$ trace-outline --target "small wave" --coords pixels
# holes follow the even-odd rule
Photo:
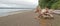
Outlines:
[[[0,16],[3,16],[8,15],[9,12],[19,11],[23,12],[21,11],[28,10],[33,10],[31,9],[0,9]]]

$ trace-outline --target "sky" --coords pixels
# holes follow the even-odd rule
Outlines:
[[[38,4],[38,0],[0,0],[0,7],[11,7],[22,8],[35,8]]]

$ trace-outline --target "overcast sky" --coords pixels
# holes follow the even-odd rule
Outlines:
[[[35,8],[38,4],[38,0],[0,0],[0,7],[14,7],[25,8]]]

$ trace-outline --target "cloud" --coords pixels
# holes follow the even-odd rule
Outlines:
[[[0,4],[0,7],[12,7],[5,4]]]
[[[0,7],[23,7],[21,8],[27,7],[25,8],[29,7],[33,8],[38,5],[38,0],[0,0]]]
[[[5,7],[12,8],[33,8],[33,6],[26,6],[22,5],[10,4],[0,4],[0,7],[4,7],[5,9]]]

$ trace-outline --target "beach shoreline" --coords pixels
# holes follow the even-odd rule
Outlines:
[[[20,11],[15,11],[9,12],[4,15],[1,15],[0,17],[2,17],[12,15],[22,13],[29,12],[33,10],[18,10]]]
[[[2,17],[0,17],[0,26],[40,26],[39,21],[38,20],[34,19],[37,16],[36,13],[34,13],[34,10],[28,10],[28,11],[24,11],[24,12],[20,13],[20,11],[17,11],[12,13],[12,12],[9,12],[10,15],[7,16],[2,16]],[[56,25],[57,26],[55,23],[59,23],[58,25],[60,26],[59,24],[60,24],[58,21],[60,21],[59,19],[60,19],[60,15],[56,15],[56,14],[54,14],[54,21],[53,21],[53,24],[55,24],[54,26]],[[10,13],[11,13],[11,14]],[[15,13],[15,14],[14,14]]]
[[[30,10],[27,11],[22,13],[19,12],[15,14],[13,12],[12,15],[4,16],[0,17],[0,26],[39,26],[39,23],[33,18],[35,18],[35,14],[33,10],[28,11]]]

